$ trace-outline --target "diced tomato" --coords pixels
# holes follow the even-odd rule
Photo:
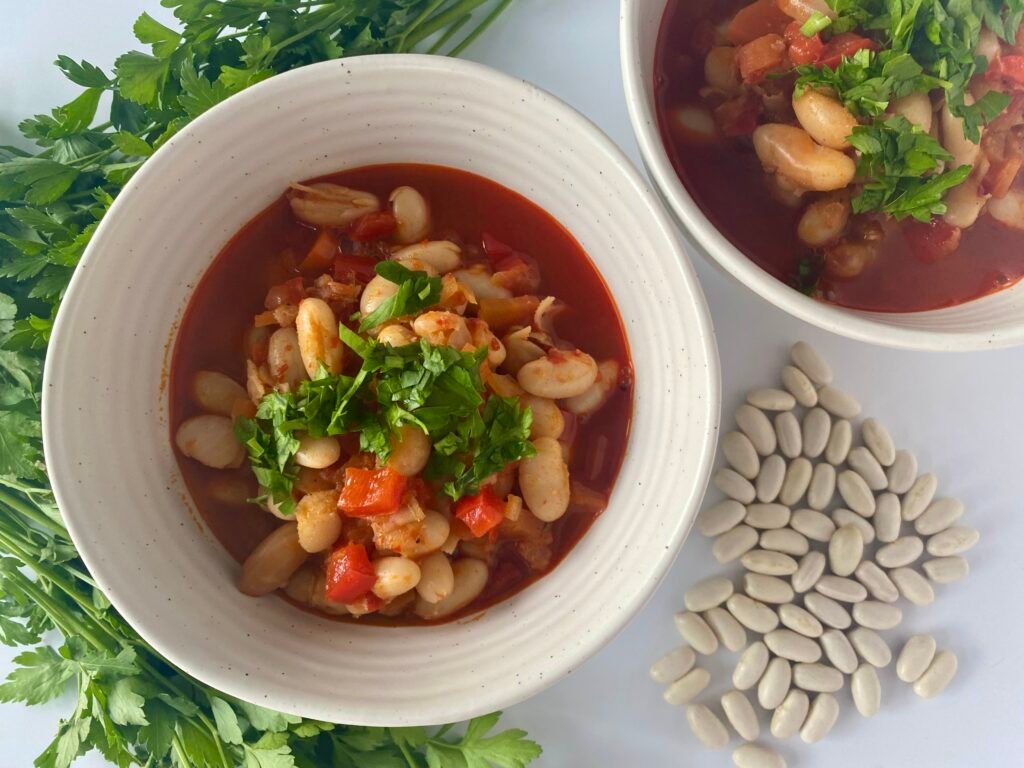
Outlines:
[[[911,221],[903,225],[903,233],[913,254],[921,261],[928,263],[933,263],[954,252],[959,246],[962,230],[946,222],[940,218],[934,218],[930,223]]]
[[[295,277],[270,288],[265,298],[265,309],[272,310],[280,306],[288,304],[298,304],[305,296],[305,291],[302,277]]]
[[[344,482],[338,502],[338,508],[345,514],[351,517],[368,517],[393,513],[399,507],[406,485],[406,478],[389,467],[378,469],[368,469],[349,467],[345,470]]]
[[[742,8],[730,22],[725,33],[727,40],[734,45],[743,45],[767,34],[781,34],[793,20],[780,10],[776,0],[758,0],[752,4]]]
[[[533,295],[510,298],[480,299],[478,317],[487,323],[491,330],[499,334],[516,325],[523,326],[531,324],[536,310],[539,304],[539,299]]]
[[[306,273],[321,273],[327,270],[332,264],[338,245],[337,238],[333,230],[322,229],[312,247],[299,265],[299,270]]]
[[[375,275],[375,265],[379,262],[370,257],[341,254],[334,259],[334,277],[336,281],[347,283],[359,282],[364,283],[369,282]]]
[[[376,583],[376,574],[364,546],[360,544],[349,543],[333,551],[328,557],[326,563],[325,597],[328,601],[339,603],[352,603],[366,596]]]
[[[347,233],[349,238],[357,242],[365,242],[384,238],[392,235],[397,227],[397,220],[391,212],[385,211],[377,211],[363,215],[352,224]]]
[[[801,32],[801,23],[793,21],[786,29],[784,36],[789,47],[787,52],[791,63],[795,66],[816,63],[821,56],[825,48],[819,34],[808,37]]]
[[[492,486],[488,485],[482,488],[478,494],[461,498],[455,505],[455,516],[464,522],[475,537],[481,537],[496,528],[504,518],[505,503],[499,499]]]
[[[486,256],[494,264],[502,259],[512,256],[515,252],[512,248],[489,233],[485,232],[481,235],[483,249]]]
[[[762,36],[744,45],[737,50],[736,60],[743,80],[747,83],[756,83],[763,79],[765,74],[782,66],[786,55],[786,45],[784,40],[780,35],[772,33]]]
[[[1024,88],[1024,56],[1016,55],[1010,55],[1000,57],[991,62],[985,74],[986,79],[1000,80],[1015,88]]]
[[[735,137],[753,134],[758,124],[758,120],[762,106],[762,101],[752,93],[748,92],[743,95],[719,105],[714,111],[715,120],[721,133],[728,137]]]
[[[835,36],[824,46],[817,63],[833,69],[837,68],[843,58],[852,56],[858,51],[864,49],[877,50],[878,46],[875,42],[865,37],[847,32]]]

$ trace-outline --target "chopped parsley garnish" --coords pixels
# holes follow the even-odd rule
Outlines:
[[[832,24],[832,20],[824,14],[818,11],[814,11],[801,27],[800,32],[807,37],[811,37],[827,28]]]
[[[941,163],[951,160],[952,156],[931,136],[902,116],[896,116],[864,126],[858,126],[849,140],[860,153],[857,170],[859,175],[870,179],[851,203],[855,213],[879,210],[898,219],[910,217],[926,222],[933,216],[945,213],[946,207],[941,199],[947,190],[963,182],[971,174],[972,166],[964,166],[941,173],[936,173]]]
[[[412,425],[430,436],[434,449],[428,472],[431,478],[444,480],[444,491],[454,499],[478,490],[480,481],[514,461],[534,454],[529,438],[532,414],[514,398],[492,397],[485,402],[480,370],[487,349],[467,353],[426,342],[394,347],[363,338],[343,325],[339,327],[340,339],[364,360],[356,376],[330,375],[323,368],[317,377],[303,382],[296,393],[270,393],[261,400],[255,419],[238,418],[235,431],[249,452],[250,462],[263,492],[261,499],[269,498],[287,515],[294,507],[291,496],[297,470],[293,459],[299,444],[297,433],[322,436],[359,432],[360,449],[374,454],[384,463],[391,454],[391,437],[401,426]]]
[[[413,271],[394,261],[382,261],[375,265],[375,273],[399,286],[398,291],[381,303],[379,307],[362,319],[359,328],[364,331],[377,327],[391,319],[415,314],[438,303],[441,292],[441,280],[422,271]]]

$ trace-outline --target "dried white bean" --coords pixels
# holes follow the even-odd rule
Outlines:
[[[820,463],[814,466],[807,494],[807,503],[812,509],[820,511],[826,508],[831,502],[834,496],[836,485],[836,472],[834,467],[827,463]]]
[[[793,459],[801,455],[802,447],[802,435],[799,421],[791,411],[783,411],[775,416],[774,423],[777,439],[778,449],[786,458]]]
[[[816,458],[822,454],[828,442],[831,428],[831,420],[827,412],[818,406],[808,411],[804,417],[802,427],[803,453],[809,458]]]
[[[234,431],[234,424],[230,418],[220,415],[204,414],[187,419],[180,424],[175,434],[175,443],[181,453],[212,469],[238,468],[247,456],[245,448],[238,440]]]
[[[802,556],[809,551],[809,542],[804,536],[795,531],[784,528],[783,529],[767,530],[762,533],[760,539],[760,545],[762,549],[772,550],[795,556]]]
[[[876,671],[873,666],[862,663],[852,675],[851,686],[852,697],[856,708],[863,717],[873,717],[879,711],[881,703],[881,685]]]
[[[788,411],[794,408],[796,404],[795,397],[787,391],[771,388],[763,388],[750,391],[747,395],[747,403],[762,410],[773,411]]]
[[[933,535],[949,528],[963,515],[964,507],[960,499],[944,497],[934,500],[927,508],[914,522],[914,527],[917,533],[923,535]]]
[[[426,238],[430,229],[430,211],[426,200],[415,188],[408,186],[401,186],[394,189],[389,196],[393,213],[397,223],[395,235],[398,242],[405,244],[415,243]]]
[[[521,460],[518,470],[518,477],[523,499],[526,505],[538,519],[544,522],[552,522],[562,517],[568,509],[570,498],[570,484],[569,473],[559,441],[549,437],[540,437],[531,441],[536,451],[534,456]]]
[[[192,382],[192,394],[197,403],[207,412],[231,417],[236,402],[248,400],[247,390],[237,382],[223,373],[203,370],[196,373]]]
[[[340,373],[343,367],[344,347],[339,338],[337,320],[331,307],[323,299],[312,297],[303,299],[299,304],[295,325],[300,354],[307,373],[311,379],[316,376],[321,366],[325,366],[330,373],[336,375]]]
[[[760,460],[750,440],[743,433],[732,431],[724,435],[721,442],[721,450],[729,465],[745,478],[750,481],[756,478],[760,469]]]
[[[979,540],[980,534],[976,529],[960,526],[955,526],[942,531],[928,539],[926,549],[929,555],[936,557],[945,557],[962,554],[972,548]]]
[[[876,630],[888,630],[897,626],[901,623],[903,616],[902,610],[897,606],[872,600],[867,600],[853,605],[853,619],[863,627]]]
[[[295,462],[300,466],[315,469],[325,469],[338,461],[341,455],[341,445],[335,437],[316,437],[304,436],[299,440],[299,447],[295,454]]]
[[[879,491],[887,489],[888,483],[885,471],[882,466],[868,449],[863,446],[858,446],[850,451],[847,458],[847,462],[852,470],[856,471],[865,481],[872,491]]]
[[[745,553],[741,558],[741,563],[746,569],[755,573],[771,576],[784,576],[794,574],[797,570],[797,562],[790,556],[777,552],[757,549]]]
[[[799,562],[798,567],[791,580],[794,590],[800,594],[812,589],[824,572],[826,565],[826,558],[821,552],[813,551],[806,554]]]
[[[744,523],[752,527],[762,529],[775,529],[784,528],[790,521],[790,509],[782,504],[768,503],[754,503],[747,506],[747,512]]]
[[[956,582],[968,575],[969,571],[969,565],[966,559],[959,556],[950,556],[932,559],[924,562],[922,567],[930,580],[939,584],[948,584]]]
[[[436,551],[419,560],[421,578],[415,589],[420,598],[429,603],[437,603],[449,595],[454,590],[454,572],[450,560],[444,552]],[[672,675],[672,666],[680,667],[685,658],[694,656],[691,648],[680,648],[664,657],[652,667],[652,678],[655,674],[655,667],[659,665],[664,675],[669,678],[658,682],[668,682],[682,676],[692,666],[692,662],[676,674]]]
[[[794,364],[816,385],[822,385],[829,384],[832,380],[833,375],[830,367],[811,345],[803,341],[797,341],[791,349],[791,358]]]
[[[782,371],[782,381],[784,386],[794,397],[799,404],[809,408],[817,405],[818,398],[817,391],[814,385],[804,372],[793,366],[785,366]]]
[[[935,591],[925,577],[915,570],[906,567],[894,569],[890,574],[903,597],[914,605],[923,606],[931,604],[935,598]]]
[[[872,629],[864,627],[857,627],[847,634],[852,645],[863,660],[878,668],[884,668],[891,662],[892,654],[888,645],[882,637]]]
[[[821,658],[822,652],[820,645],[812,639],[788,629],[777,629],[764,635],[764,641],[771,652],[780,657],[795,662],[816,662]]]
[[[392,599],[412,590],[417,586],[421,577],[421,571],[417,563],[404,557],[398,556],[386,556],[373,561],[373,565],[377,579],[371,591],[379,597],[386,600]]]
[[[704,612],[703,617],[715,634],[721,645],[731,652],[737,652],[742,650],[746,647],[747,641],[746,631],[728,611],[721,607],[714,607]]]
[[[918,536],[906,536],[882,547],[876,552],[875,559],[878,564],[886,568],[896,568],[909,565],[918,559],[924,550],[924,544]]]
[[[847,674],[852,674],[857,667],[858,661],[854,649],[845,633],[837,629],[828,629],[822,634],[821,641],[825,655],[831,664],[841,672]]]
[[[808,488],[813,472],[813,468],[809,460],[803,457],[798,457],[789,463],[779,496],[779,501],[787,506],[792,506],[799,502]]]
[[[731,690],[722,695],[721,700],[722,708],[729,722],[739,735],[746,740],[753,740],[759,737],[760,729],[758,719],[751,703],[745,694],[737,690]]]
[[[543,357],[526,363],[515,374],[519,385],[530,394],[550,399],[564,399],[580,395],[591,387],[597,379],[599,371],[596,361],[589,355],[578,350],[567,351],[561,350],[553,350]]]
[[[714,474],[712,480],[715,486],[727,496],[744,504],[751,504],[756,497],[755,488],[747,479],[734,470],[726,468],[720,468]]]
[[[711,628],[701,616],[695,613],[688,611],[675,614],[675,621],[676,627],[681,636],[699,653],[706,655],[713,654],[718,648],[718,640]]]
[[[837,487],[841,496],[848,507],[864,517],[870,517],[874,514],[876,505],[875,498],[865,480],[857,473],[850,470],[845,470],[838,475],[837,482]]]
[[[818,394],[820,406],[838,418],[849,419],[858,416],[862,410],[859,402],[846,392],[832,385],[826,385],[819,390]]]
[[[849,613],[842,605],[831,598],[816,592],[808,592],[804,598],[805,607],[826,626],[844,630],[851,626],[852,620]]]
[[[688,611],[695,612],[701,612],[722,604],[734,591],[734,585],[730,579],[723,577],[711,577],[696,584],[684,593],[684,602]]]
[[[845,525],[854,525],[861,533],[866,545],[872,543],[875,539],[875,532],[874,528],[870,522],[856,513],[844,508],[838,508],[831,513],[831,518],[837,527]]]
[[[931,664],[936,652],[936,641],[932,636],[925,634],[917,634],[908,639],[897,658],[896,671],[898,678],[905,683],[914,683],[921,677]]]
[[[929,667],[913,685],[913,690],[918,696],[928,699],[938,695],[949,685],[956,673],[958,665],[957,658],[952,652],[944,650],[938,652]]]
[[[757,697],[761,706],[766,709],[774,709],[782,703],[792,684],[793,678],[793,667],[790,662],[785,659],[776,657],[771,659],[765,672],[758,684]]]
[[[733,751],[732,758],[734,765],[738,768],[786,768],[786,762],[782,756],[775,751],[760,745],[747,743],[738,747]]]
[[[791,527],[809,539],[820,542],[828,542],[837,529],[831,519],[821,512],[811,509],[799,509],[792,513],[790,523]]]
[[[888,430],[881,422],[874,418],[866,418],[861,426],[861,433],[864,443],[882,466],[889,467],[895,460],[895,446]]]
[[[852,442],[852,427],[849,421],[844,419],[839,419],[833,424],[825,450],[825,460],[834,466],[838,466],[846,461]]]
[[[256,597],[265,595],[284,587],[309,556],[308,552],[300,546],[296,522],[282,524],[264,538],[242,563],[239,579],[239,590],[244,594]]]
[[[708,537],[715,537],[732,529],[742,521],[746,514],[745,506],[734,500],[728,499],[706,508],[701,514],[697,522],[697,527],[701,534]]]
[[[786,464],[783,458],[777,454],[773,454],[765,459],[762,465],[755,484],[756,498],[765,505],[775,501],[779,494],[785,477]],[[784,507],[787,511],[788,517],[788,508]]]
[[[453,588],[447,596],[433,604],[418,596],[413,610],[419,617],[429,620],[443,618],[463,609],[480,595],[487,583],[489,572],[487,563],[474,558],[464,557],[452,563],[453,575]]]
[[[794,593],[790,584],[780,578],[756,573],[748,573],[743,576],[743,588],[747,595],[754,599],[765,603],[778,604],[790,602],[794,597]]]
[[[776,739],[787,739],[797,734],[805,721],[809,710],[810,700],[806,692],[798,689],[791,689],[780,706],[775,709],[770,722],[770,732]]]
[[[717,716],[707,706],[699,704],[692,704],[687,707],[686,717],[691,730],[704,747],[711,749],[721,749],[729,743],[729,734],[725,726]]]
[[[918,466],[917,460],[914,454],[906,450],[897,450],[893,464],[887,470],[888,488],[891,492],[899,494],[908,492],[912,487],[917,476]]]
[[[779,622],[778,614],[768,606],[745,595],[736,593],[727,600],[726,605],[730,613],[743,625],[750,630],[763,634],[775,629]]]
[[[903,497],[901,507],[903,519],[909,522],[916,520],[930,504],[937,489],[937,478],[931,472],[918,477],[912,486]]]
[[[865,587],[871,596],[877,600],[888,603],[895,602],[899,597],[899,591],[888,574],[871,560],[864,560],[858,566],[854,575]]]
[[[673,706],[679,706],[690,703],[706,688],[710,681],[710,673],[705,669],[697,667],[666,688],[663,697],[666,702]]]
[[[769,662],[769,653],[766,645],[762,641],[757,641],[747,648],[741,655],[737,663],[732,676],[732,680],[734,687],[740,690],[748,690],[756,685],[761,678]]]
[[[681,678],[693,668],[696,662],[696,653],[690,646],[681,646],[666,654],[655,662],[650,669],[650,677],[657,683],[669,683]]]
[[[902,521],[899,497],[894,494],[886,492],[879,495],[876,499],[876,512],[873,519],[874,526],[877,539],[883,543],[891,543],[899,537]]]
[[[842,673],[830,666],[819,663],[798,663],[793,666],[793,681],[796,686],[808,691],[824,693],[834,693],[842,688],[844,679]]]
[[[864,548],[864,540],[859,530],[851,525],[839,527],[829,541],[828,550],[830,566],[835,575],[842,577],[852,575],[863,558]]]
[[[834,726],[839,714],[839,706],[835,697],[827,693],[822,693],[815,697],[812,703],[806,720],[800,731],[801,739],[808,744],[814,744],[825,738]]]
[[[322,552],[332,547],[342,532],[342,520],[337,508],[338,494],[337,490],[326,490],[307,494],[300,499],[294,510],[294,515],[298,528],[299,544],[308,552],[313,553]]]
[[[735,414],[735,419],[740,430],[749,438],[755,449],[762,456],[771,455],[775,451],[777,441],[773,426],[763,411],[748,404],[739,406]]]
[[[851,579],[833,575],[825,575],[820,578],[815,586],[816,591],[832,599],[847,603],[858,603],[864,601],[867,597],[867,591],[863,585]]]
[[[749,526],[740,525],[716,537],[712,545],[712,553],[719,563],[725,563],[734,560],[755,547],[758,543],[758,532]]]
[[[779,614],[781,623],[786,627],[808,638],[819,638],[823,633],[823,627],[819,620],[803,607],[792,603],[779,606]]]

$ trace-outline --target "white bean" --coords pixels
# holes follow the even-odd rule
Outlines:
[[[290,205],[294,215],[303,222],[317,226],[344,229],[364,215],[379,210],[380,206],[378,198],[373,194],[331,183],[322,182],[307,185],[295,183],[291,183],[288,195]]]
[[[806,692],[798,689],[791,689],[780,706],[775,709],[770,722],[770,731],[775,738],[782,739],[787,739],[797,734],[805,721],[809,710],[810,700]]]
[[[471,342],[471,336],[465,319],[456,313],[444,311],[429,311],[420,315],[413,321],[412,328],[417,335],[436,346],[447,346],[458,350],[462,349]]]
[[[953,157],[949,167],[954,168],[965,165],[973,165],[977,160],[980,150],[980,145],[973,142],[965,136],[963,119],[953,115],[947,103],[944,102],[941,111],[942,143],[944,147]],[[965,104],[973,104],[974,100],[969,92],[965,92]]]
[[[804,598],[805,607],[825,625],[837,629],[846,629],[851,626],[852,620],[849,613],[841,604],[830,598],[817,592],[808,592]]]
[[[405,246],[392,253],[390,259],[402,262],[413,260],[418,260],[430,266],[440,274],[444,274],[456,269],[461,263],[461,250],[459,246],[451,241],[427,241]]]
[[[813,510],[820,511],[828,507],[834,496],[836,484],[836,472],[834,467],[827,463],[819,463],[813,469],[807,493],[807,503]]]
[[[766,709],[773,709],[781,704],[790,689],[793,679],[793,667],[788,660],[777,657],[770,661],[767,668],[758,685],[757,694],[760,705]]]
[[[760,745],[747,743],[738,747],[733,751],[732,758],[734,765],[738,768],[786,768],[786,762],[782,756],[775,751]]]
[[[859,531],[856,527],[848,525],[838,528],[830,540],[828,549],[831,568],[834,574],[843,577],[853,574],[862,559],[864,551],[864,541]]]
[[[839,706],[835,697],[828,693],[822,693],[815,697],[810,707],[808,715],[800,731],[801,739],[808,744],[814,744],[825,738],[834,726],[839,714]]]
[[[728,463],[740,474],[749,481],[756,478],[760,469],[760,460],[749,438],[741,432],[732,431],[725,434],[722,438],[720,448]]]
[[[888,111],[895,115],[902,115],[910,122],[919,126],[926,133],[930,132],[932,127],[933,109],[928,93],[916,92],[890,102]]]
[[[397,223],[395,236],[399,243],[413,243],[424,239],[430,231],[430,211],[426,200],[415,188],[408,186],[399,186],[392,191],[389,197],[393,214]]]
[[[922,567],[930,580],[939,584],[947,584],[956,582],[968,575],[969,571],[969,564],[965,558],[958,556],[949,556],[929,560],[924,562]]]
[[[618,384],[620,367],[617,361],[610,359],[598,363],[598,376],[594,383],[580,395],[563,399],[562,404],[566,410],[578,416],[588,415],[597,411],[610,399]]]
[[[715,537],[732,529],[742,521],[746,514],[746,510],[744,506],[735,500],[727,499],[703,510],[697,521],[697,527],[701,534],[708,537]]]
[[[213,469],[238,468],[245,459],[246,451],[235,435],[233,421],[225,416],[205,414],[184,420],[176,430],[175,439],[176,444],[181,453]]]
[[[410,558],[420,558],[441,548],[447,540],[450,533],[450,524],[447,518],[438,512],[429,509],[425,514],[423,520],[416,524],[415,535],[404,538],[397,550],[401,554]],[[476,566],[466,566],[468,571]]]
[[[753,503],[748,506],[744,522],[751,527],[763,529],[777,529],[785,527],[790,521],[790,509],[784,505],[773,503]]]
[[[816,385],[825,385],[831,383],[833,376],[831,368],[809,343],[802,341],[798,341],[791,347],[791,358],[794,364]]]
[[[721,697],[722,708],[728,720],[740,737],[746,740],[753,740],[759,737],[760,730],[757,716],[750,701],[745,694],[737,690],[730,690]]]
[[[910,490],[917,476],[918,465],[915,455],[905,450],[897,450],[895,456],[894,463],[887,469],[888,490],[897,494],[905,493]]]
[[[763,411],[789,411],[795,407],[796,401],[793,395],[785,391],[772,388],[762,388],[749,391],[746,398],[747,403]]]
[[[747,648],[741,655],[737,663],[732,676],[733,685],[740,690],[748,690],[756,685],[761,678],[769,662],[769,653],[766,645],[760,641],[756,641]]]
[[[990,200],[987,207],[988,214],[997,221],[1015,230],[1024,230],[1024,192],[1017,189],[1012,189],[1002,197]]]
[[[447,596],[435,603],[430,603],[418,596],[415,604],[414,611],[418,617],[428,620],[444,618],[464,608],[479,596],[486,585],[489,573],[487,564],[478,559],[463,557],[452,564],[454,583],[452,590]]]
[[[718,536],[712,544],[712,554],[720,564],[734,560],[755,547],[759,539],[757,531],[746,525],[739,525]]]
[[[239,588],[242,593],[252,596],[261,596],[286,586],[291,577],[307,559],[308,553],[300,546],[296,522],[281,525],[265,538],[249,555],[241,566]]]
[[[878,668],[884,668],[891,662],[892,656],[890,648],[877,632],[869,628],[863,627],[857,627],[848,634],[849,640],[863,660]]]
[[[785,529],[765,530],[760,536],[760,548],[776,551],[795,556],[802,556],[809,551],[809,543],[807,538],[793,530]]]
[[[946,210],[942,217],[945,222],[955,227],[966,229],[974,225],[988,202],[991,196],[981,191],[981,183],[984,179],[983,175],[973,174],[969,179],[949,190],[943,201],[946,206]]]
[[[300,438],[299,446],[295,454],[295,462],[300,466],[315,469],[324,469],[336,463],[341,455],[341,445],[335,437],[312,437],[307,435]]]
[[[464,269],[457,270],[452,273],[459,282],[469,288],[476,300],[487,299],[512,298],[512,293],[507,289],[492,282],[492,273],[485,265],[476,264]]]
[[[863,627],[876,630],[886,630],[894,628],[901,623],[903,615],[901,609],[893,605],[871,600],[867,600],[853,605],[853,619]]]
[[[809,539],[820,542],[828,542],[836,532],[836,525],[824,513],[811,509],[799,509],[793,513],[790,522],[791,527]]]
[[[875,539],[875,530],[871,523],[859,515],[847,509],[840,508],[835,510],[831,513],[831,518],[837,527],[850,524],[858,528],[862,535],[866,544],[871,544]]]
[[[386,556],[372,562],[377,578],[372,590],[380,599],[389,600],[415,589],[421,578],[421,571],[419,565],[413,561],[399,556]]]
[[[879,711],[881,703],[881,685],[876,671],[873,666],[862,663],[852,675],[851,686],[852,697],[856,708],[863,717],[873,717]]]
[[[729,734],[721,720],[705,705],[697,704],[692,704],[687,707],[686,715],[689,726],[702,745],[709,749],[721,749],[729,743]]]
[[[813,472],[813,468],[809,460],[801,456],[794,459],[789,463],[779,496],[779,501],[786,506],[793,506],[803,497],[809,486]]]
[[[342,532],[342,520],[337,508],[338,492],[334,490],[326,490],[308,494],[302,497],[295,507],[294,514],[298,529],[299,542],[303,549],[311,553],[323,552],[332,547]]]
[[[803,593],[813,588],[824,572],[826,565],[826,558],[821,552],[813,551],[803,556],[799,563],[796,571],[792,577],[791,582],[795,592]]]
[[[835,628],[823,631],[821,642],[826,657],[831,664],[841,672],[845,674],[852,674],[858,666],[857,656],[845,633]]]
[[[846,461],[852,444],[852,428],[850,422],[844,419],[839,419],[833,423],[824,453],[826,461],[835,467]]]
[[[536,454],[520,462],[518,473],[520,488],[526,505],[538,519],[544,522],[552,522],[562,517],[568,508],[570,497],[570,487],[569,472],[563,457],[561,446],[557,440],[543,436],[532,441]]]
[[[718,129],[712,112],[706,107],[701,104],[684,104],[672,110],[671,115],[671,120],[676,131],[688,143],[708,143],[716,141],[718,137]]]
[[[675,614],[676,628],[685,641],[699,653],[705,655],[710,655],[717,651],[719,644],[718,640],[711,628],[701,616],[689,611]]]
[[[549,399],[524,394],[520,399],[521,404],[528,406],[531,410],[532,418],[530,435],[532,439],[543,437],[549,437],[557,440],[563,433],[565,424],[565,418],[557,403]]]
[[[842,688],[844,680],[842,673],[830,666],[819,663],[798,663],[793,666],[793,681],[796,686],[807,691],[823,693],[834,693]]]
[[[892,439],[886,427],[878,420],[874,418],[866,418],[861,427],[862,439],[877,461],[883,466],[890,466],[895,460],[895,447]]]
[[[714,633],[722,646],[731,652],[737,652],[743,650],[747,644],[747,636],[743,627],[728,611],[721,607],[714,607],[704,612],[703,617]]]
[[[598,374],[598,365],[591,356],[578,350],[570,351],[552,349],[543,357],[524,364],[517,373],[517,380],[524,390],[530,394],[551,399],[569,398],[583,393],[596,381]]]
[[[696,660],[696,654],[690,646],[681,646],[666,654],[655,662],[650,669],[650,677],[657,683],[670,683],[681,678],[695,666]]]
[[[739,429],[749,438],[755,449],[762,456],[768,456],[775,452],[777,442],[773,426],[763,411],[748,404],[743,404],[736,410],[735,417]]]
[[[910,488],[903,496],[901,506],[903,520],[910,522],[915,521],[931,503],[937,488],[937,478],[931,472],[918,477]]]
[[[831,428],[831,420],[827,412],[819,407],[814,407],[805,414],[802,427],[803,449],[804,455],[810,458],[816,458],[822,454],[828,442]]]
[[[739,622],[752,631],[764,634],[776,628],[779,622],[777,613],[767,606],[742,594],[735,593],[726,602],[727,609]]]
[[[960,499],[944,497],[935,500],[928,507],[914,522],[914,526],[917,533],[923,535],[933,535],[949,528],[961,517],[964,511],[964,507]]]
[[[785,581],[777,577],[754,573],[748,573],[743,576],[743,588],[747,595],[756,600],[766,603],[778,604],[790,602],[794,596],[793,588]]]
[[[781,376],[784,387],[791,393],[799,404],[808,408],[816,406],[818,399],[817,391],[814,385],[805,373],[795,366],[787,366],[783,368]]]
[[[889,493],[882,493],[876,499],[876,511],[873,521],[877,539],[883,543],[891,543],[899,537],[902,521],[899,498],[895,494]]]
[[[812,248],[820,248],[839,240],[846,228],[849,219],[851,207],[848,196],[841,192],[823,197],[810,203],[803,212],[797,224],[797,235],[801,242]]]
[[[785,477],[786,463],[779,455],[773,454],[765,459],[761,466],[761,470],[757,478],[755,485],[756,496],[759,501],[767,505],[775,501],[779,494]],[[786,516],[788,520],[788,509],[784,507],[787,511]]]
[[[851,579],[829,574],[822,576],[814,587],[816,591],[829,598],[846,603],[859,603],[867,598],[867,592],[863,585]]]
[[[774,423],[777,439],[778,449],[786,458],[795,459],[800,456],[802,449],[802,435],[799,422],[791,411],[783,411],[776,415]]]
[[[269,342],[267,363],[270,374],[278,389],[287,392],[295,391],[301,382],[306,380],[308,376],[301,353],[298,336],[295,327],[277,329],[271,336]]]
[[[855,572],[855,576],[860,583],[864,585],[868,592],[874,599],[888,603],[895,602],[899,597],[899,591],[888,574],[871,560],[864,560],[858,566]]]
[[[719,468],[712,477],[713,484],[726,495],[744,504],[749,504],[754,501],[756,494],[754,486],[745,478],[735,471],[727,468]]]
[[[798,96],[794,94],[792,104],[794,112],[801,126],[818,144],[838,150],[847,150],[850,146],[848,138],[858,124],[857,120],[843,104],[833,97],[808,87]]]
[[[205,410],[211,413],[231,417],[236,402],[248,400],[248,396],[246,390],[234,380],[222,373],[211,371],[198,371],[193,378],[192,387],[192,394],[198,404]]]
[[[797,568],[797,562],[791,557],[782,553],[765,550],[752,550],[745,553],[741,558],[741,563],[746,569],[755,573],[773,576],[783,576],[795,574]]]
[[[876,500],[864,478],[858,473],[851,470],[845,470],[837,476],[837,488],[846,505],[851,509],[864,517],[870,517],[874,515],[876,507]]]
[[[663,696],[668,705],[679,706],[690,703],[694,699],[705,689],[710,681],[710,673],[705,669],[697,667],[672,684],[665,691]]]
[[[432,448],[432,444],[428,435],[417,426],[408,424],[400,427],[390,436],[391,453],[386,463],[389,468],[406,477],[413,477],[420,473],[428,462]]]
[[[896,568],[909,565],[918,559],[924,550],[924,544],[918,536],[906,536],[882,547],[876,553],[875,558],[877,563],[886,568]]]
[[[323,365],[333,376],[339,374],[343,366],[343,346],[338,335],[338,323],[330,306],[321,298],[305,298],[299,303],[295,324],[300,354],[308,376],[313,379]]]
[[[937,653],[928,668],[913,685],[914,692],[919,696],[927,699],[935,697],[949,685],[956,673],[958,665],[957,658],[952,652],[944,650]]]
[[[380,307],[385,301],[393,296],[398,292],[399,286],[377,274],[367,283],[360,297],[360,310],[363,316],[367,316]]]
[[[739,70],[736,61],[736,48],[727,46],[712,47],[704,60],[704,70],[705,80],[708,85],[729,94],[736,93],[740,90],[741,83]]]
[[[945,557],[962,554],[972,548],[980,538],[980,533],[975,529],[959,526],[955,526],[942,531],[928,539],[926,549],[929,555],[936,557]]]
[[[696,584],[684,593],[684,603],[688,611],[699,613],[724,603],[734,592],[734,586],[731,580],[725,577],[711,577]]]
[[[887,488],[888,482],[885,471],[871,452],[865,446],[858,446],[850,451],[847,458],[847,462],[852,470],[858,473],[865,481],[872,491],[880,491]]]
[[[428,555],[419,562],[420,578],[415,588],[419,597],[427,603],[434,604],[442,600],[450,594],[454,587],[454,572],[449,558],[442,552],[438,551]]]
[[[762,124],[755,129],[752,136],[756,154],[765,170],[771,173],[777,173],[805,189],[815,191],[830,191],[845,188],[855,177],[855,165],[852,159],[840,151],[819,145],[807,132],[798,127],[781,124]]]
[[[905,683],[914,683],[921,677],[931,664],[936,652],[936,641],[932,636],[925,634],[917,634],[908,639],[897,658],[896,671],[898,678]]]
[[[789,629],[776,629],[764,636],[764,641],[771,652],[780,657],[795,662],[816,662],[821,658],[822,652],[820,645],[812,639]]]
[[[898,588],[900,592],[907,600],[915,605],[922,606],[928,605],[935,601],[935,592],[925,577],[913,569],[904,567],[895,569],[890,574],[891,578]]]

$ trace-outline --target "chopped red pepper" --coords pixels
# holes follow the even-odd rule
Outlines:
[[[817,63],[835,70],[843,58],[852,56],[861,49],[877,50],[878,46],[874,41],[856,34],[847,32],[836,35],[825,45]]]
[[[767,73],[781,67],[784,61],[786,53],[786,43],[780,35],[772,33],[755,39],[739,48],[736,55],[736,59],[743,81],[747,83],[756,83],[761,81]]]
[[[492,486],[488,485],[483,487],[478,494],[461,498],[455,505],[455,516],[464,522],[475,537],[481,537],[496,528],[504,518],[505,503],[499,499]]]
[[[1011,55],[1000,57],[991,62],[985,74],[987,79],[1001,80],[1011,86],[1017,88],[1024,87],[1024,56],[1016,55]]]
[[[337,238],[333,231],[326,229],[322,229],[313,245],[299,266],[299,271],[310,273],[321,273],[328,269],[331,265],[338,247]]]
[[[365,242],[384,238],[393,234],[397,227],[397,221],[394,215],[387,211],[377,211],[363,215],[352,224],[347,233],[350,239],[357,242]]]
[[[406,478],[389,467],[378,469],[365,469],[350,467],[345,469],[345,477],[337,507],[345,514],[351,517],[368,517],[393,513],[398,509],[406,486]]]
[[[512,248],[489,233],[485,232],[481,235],[483,247],[485,254],[493,264],[504,258],[511,256],[515,253]]]
[[[940,218],[936,218],[929,222],[911,221],[903,225],[903,231],[911,251],[921,262],[933,263],[954,252],[959,245],[962,233],[961,229],[946,222]]]
[[[376,582],[376,574],[364,546],[351,543],[340,547],[332,552],[326,560],[325,596],[328,601],[339,603],[353,603],[368,594]]]
[[[786,28],[784,36],[788,46],[788,56],[794,66],[810,64],[817,62],[825,49],[825,45],[818,34],[808,37],[801,32],[801,24],[795,21]]]
[[[334,279],[340,282],[349,283],[358,282],[367,284],[375,275],[375,266],[378,262],[374,258],[347,254],[339,254],[334,261]]]
[[[742,45],[764,35],[772,33],[781,34],[792,19],[780,10],[776,0],[759,0],[743,8],[735,15],[726,28],[725,36],[732,45]]]

